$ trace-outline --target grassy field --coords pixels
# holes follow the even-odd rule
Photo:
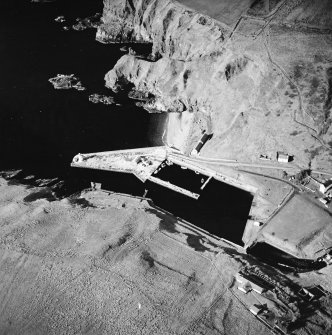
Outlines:
[[[276,216],[271,219],[261,231],[264,239],[273,245],[298,257],[303,258],[315,259],[327,252],[325,249],[330,247],[332,234],[331,229],[331,215],[327,211],[323,211],[319,205],[314,203],[310,200],[296,194],[280,211]]]
[[[173,218],[149,206],[145,200],[101,192],[87,192],[80,196],[56,201],[50,190],[42,188],[29,188],[0,180],[0,334],[9,334],[195,334],[199,331],[205,334],[266,334],[266,328],[245,309],[228,290],[241,263],[230,257],[203,235],[183,226]]]

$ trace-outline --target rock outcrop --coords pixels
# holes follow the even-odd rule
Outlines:
[[[82,84],[80,80],[73,74],[68,75],[62,74],[57,74],[57,76],[49,79],[48,81],[52,84],[55,89],[72,89],[72,88],[77,90],[80,91],[86,90],[86,89]]]
[[[153,43],[153,48],[152,53],[154,57],[165,57],[183,61],[187,61],[199,58],[203,56],[212,54],[222,46],[229,31],[227,27],[203,15],[194,12],[185,8],[179,4],[170,0],[166,1],[158,0],[140,0],[136,1],[120,0],[112,1],[104,0],[103,24],[99,28],[97,34],[97,40],[106,43],[137,42],[144,43]]]

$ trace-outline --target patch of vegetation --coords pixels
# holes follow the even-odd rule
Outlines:
[[[205,17],[203,16],[201,16],[197,21],[198,23],[202,25],[206,25],[207,21]]]
[[[327,76],[330,78],[332,78],[332,67],[331,67],[327,69],[326,72]]]
[[[294,131],[289,134],[292,136],[296,136],[302,133],[301,131]]]
[[[147,208],[149,209],[144,210],[148,213],[152,214],[156,216],[160,219],[159,225],[159,229],[162,230],[164,230],[170,233],[178,233],[178,231],[176,228],[176,226],[177,220],[173,217],[167,214],[152,208]]]
[[[316,55],[318,54],[314,55],[314,62],[316,63],[320,63],[324,61],[324,58],[320,55]]]
[[[191,71],[187,69],[184,73],[183,76],[184,86],[186,89],[187,82],[189,77],[191,73]]]
[[[294,79],[297,79],[295,80],[302,78],[303,74],[303,68],[300,64],[296,64],[298,65],[295,65],[294,70]]]
[[[315,157],[316,156],[318,155],[321,149],[321,147],[318,147],[318,148],[311,150],[307,151],[310,153],[310,158],[312,161]]]
[[[198,283],[197,276],[195,271],[194,270],[188,278],[185,284],[185,288],[188,289],[190,285],[191,286],[194,283]]]
[[[155,262],[153,258],[148,251],[143,251],[141,255],[141,258],[144,264],[148,266],[148,268],[153,268]]]
[[[166,32],[170,24],[173,19],[174,15],[174,10],[172,9],[170,9],[167,13],[163,21],[163,30],[165,35],[166,33]]]
[[[317,77],[313,77],[311,81],[311,86],[312,90],[313,90],[315,91],[318,87],[320,82],[318,78]]]
[[[310,169],[304,169],[306,170],[301,170],[300,172],[295,175],[295,182],[299,184],[301,184],[309,175],[310,177],[311,171]]]
[[[77,198],[71,197],[73,198],[68,198],[69,202],[73,205],[77,205],[83,208],[96,208],[96,206],[91,203],[87,200],[83,198]]]
[[[331,118],[332,100],[332,78],[329,78],[328,83],[328,87],[327,98],[324,105],[324,124],[322,128],[320,133],[322,134],[326,134],[332,122]]]
[[[249,61],[245,58],[239,58],[230,63],[226,65],[224,73],[225,73],[226,80],[228,81],[235,75],[240,73],[246,66],[248,62]]]
[[[170,96],[176,97],[178,94],[179,90],[177,86],[173,86],[172,90],[170,92]]]
[[[56,200],[56,199],[50,190],[44,189],[46,190],[43,190],[36,192],[30,194],[23,199],[26,202],[32,202],[36,201],[40,199],[44,199],[50,201],[50,202]]]
[[[322,135],[325,135],[328,131],[332,123],[332,119],[328,119],[330,120],[325,121],[322,128],[321,129],[320,133],[318,134]]]
[[[112,245],[107,245],[103,251],[101,255],[102,258],[105,258],[108,254],[113,248]]]
[[[216,50],[212,52],[211,51],[210,57],[218,57],[223,55],[223,52],[220,50]]]
[[[170,54],[174,54],[176,50],[176,48],[175,43],[173,39],[170,39],[168,43],[169,47],[169,50]]]
[[[282,1],[280,0],[270,0],[267,6],[267,2],[264,0],[258,0],[254,1],[247,13],[248,15],[257,16],[264,16],[268,15],[271,11],[275,9],[275,7]]]
[[[119,239],[116,245],[118,247],[124,244],[128,241],[131,236],[131,234],[129,233],[127,233],[125,234],[119,238]]]
[[[187,236],[187,241],[188,245],[194,249],[196,251],[203,252],[209,250],[201,243],[202,238],[199,236],[191,234],[186,234]]]

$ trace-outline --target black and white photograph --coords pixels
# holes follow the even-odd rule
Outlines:
[[[0,0],[0,335],[332,335],[332,0]]]

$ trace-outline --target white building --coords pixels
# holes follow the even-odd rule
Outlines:
[[[256,316],[261,313],[262,313],[263,309],[261,306],[258,306],[254,305],[250,307],[250,312]]]
[[[277,152],[277,161],[283,163],[288,163],[290,160],[290,155],[287,154],[282,152]]]
[[[255,279],[243,274],[237,273],[235,277],[236,281],[240,284],[238,287],[238,289],[245,293],[247,293],[251,290],[252,290],[260,294],[261,294],[268,290],[267,287],[257,282],[256,281]]]
[[[328,205],[330,201],[329,202],[328,198],[319,198],[318,200],[326,206],[324,207],[328,207]]]
[[[332,195],[332,180],[329,180],[324,183],[320,184],[319,191],[324,194],[330,196]]]

